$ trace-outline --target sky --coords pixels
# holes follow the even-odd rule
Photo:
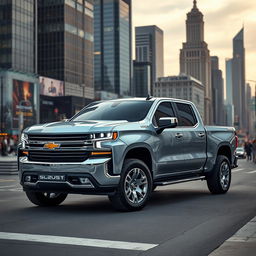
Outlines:
[[[208,44],[211,56],[218,56],[223,75],[225,80],[225,58],[232,58],[232,39],[244,25],[245,31],[246,67],[246,80],[256,80],[256,0],[198,0],[197,5],[200,11],[204,14],[205,28],[205,40]],[[179,52],[182,47],[182,42],[186,41],[185,26],[186,14],[190,11],[193,5],[193,0],[133,0],[133,26],[156,25],[164,31],[164,58],[165,76],[179,74]],[[253,92],[256,82],[251,84]]]

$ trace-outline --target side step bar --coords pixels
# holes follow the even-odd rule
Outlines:
[[[168,185],[181,183],[200,180],[205,180],[205,176],[200,176],[198,177],[188,178],[175,180],[167,181],[159,181],[154,183],[154,185],[160,186],[164,186]]]

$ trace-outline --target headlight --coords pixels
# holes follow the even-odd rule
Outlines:
[[[90,135],[90,139],[93,143],[95,148],[101,149],[102,148],[104,147],[100,144],[107,141],[116,140],[118,138],[118,134],[117,132],[113,132],[107,133],[101,132],[103,133],[98,133],[92,134]]]
[[[116,140],[118,138],[118,134],[117,132],[113,132],[107,133],[101,132],[103,133],[95,133],[90,135],[90,139],[93,141],[97,141],[110,140]]]

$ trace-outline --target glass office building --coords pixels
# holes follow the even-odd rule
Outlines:
[[[131,84],[132,52],[131,45],[132,29],[131,22],[131,0],[95,0],[94,9],[95,7],[94,32],[95,41],[94,44],[94,65],[95,87],[96,91],[104,91],[122,96],[130,96]]]
[[[37,1],[33,0],[1,0],[0,3],[0,132],[5,132],[11,135],[17,135],[22,131],[20,130],[39,122],[39,102],[37,68]]]
[[[163,77],[164,75],[164,32],[158,27],[154,25],[152,26],[145,26],[137,27],[135,28],[136,46],[136,61],[139,62],[150,62],[152,66],[152,83],[155,83],[159,77]]]
[[[37,1],[31,0],[1,0],[0,3],[0,69],[8,69],[15,70],[20,72],[29,73],[37,73],[37,51],[36,47],[37,33],[37,24],[36,17],[37,5]]]
[[[134,61],[133,63],[134,83],[133,81],[134,89],[133,96],[138,97],[146,97],[151,94],[152,75],[151,68],[152,67],[150,62],[138,62]]]
[[[39,31],[38,42],[38,53],[39,57],[38,66],[38,73],[42,76],[64,81],[65,91],[65,95],[93,98],[94,85],[93,80],[93,43],[94,39],[93,34],[93,23],[94,11],[93,0],[39,0],[38,17],[38,27]]]

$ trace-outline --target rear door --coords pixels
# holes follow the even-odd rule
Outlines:
[[[185,103],[176,102],[174,103],[178,118],[179,122],[177,127],[182,130],[182,143],[184,158],[184,162],[183,171],[202,171],[205,164],[206,158],[206,134],[205,129],[203,125],[197,117],[194,110],[192,105]]]

